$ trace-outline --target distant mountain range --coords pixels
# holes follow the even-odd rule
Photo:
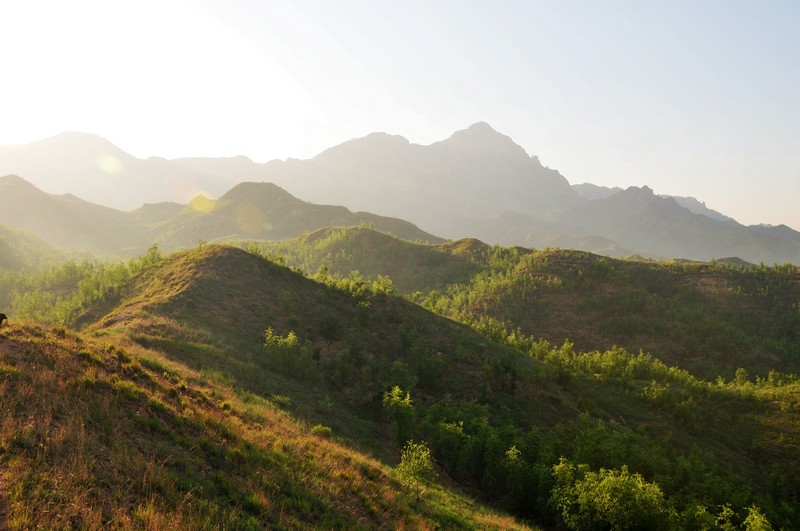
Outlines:
[[[691,197],[659,196],[648,187],[610,188],[589,184],[571,185],[558,171],[546,167],[507,136],[480,122],[426,147],[397,136],[377,132],[333,147],[308,160],[275,160],[261,165],[245,157],[224,158],[136,159],[97,135],[66,133],[25,146],[0,148],[0,175],[13,172],[50,193],[71,193],[86,200],[132,211],[124,220],[153,225],[145,240],[154,236],[188,244],[190,238],[215,239],[234,235],[274,239],[294,234],[296,220],[286,220],[293,228],[284,233],[272,218],[256,230],[256,221],[269,213],[251,214],[234,213],[223,194],[241,182],[271,182],[298,199],[405,219],[428,232],[418,236],[403,235],[398,219],[381,229],[415,239],[476,237],[488,243],[534,247],[566,247],[619,256],[635,253],[652,257],[703,260],[735,256],[754,263],[800,262],[800,233],[786,226],[745,226]],[[123,213],[91,206],[78,219],[95,216],[104,221],[85,227],[88,233],[103,227],[102,233],[82,238],[136,241],[136,234],[107,233]],[[200,193],[220,198],[214,219],[193,215],[201,205],[190,199]],[[346,212],[329,210],[316,221],[330,218],[332,223],[345,223]],[[58,218],[58,210],[41,215]],[[31,231],[38,221],[29,219]],[[320,228],[311,222],[306,230]]]
[[[140,253],[155,242],[167,249],[195,246],[200,241],[265,240],[290,238],[328,226],[351,226],[366,225],[404,239],[435,243],[443,240],[421,230],[409,222],[362,212],[354,213],[341,206],[314,205],[299,200],[272,183],[240,183],[216,201],[200,195],[184,206],[176,203],[147,204],[132,212],[125,212],[88,202],[71,195],[56,195],[45,193],[20,177],[12,175],[0,178],[0,224],[30,232],[39,236],[51,244],[64,248],[80,248],[103,254],[128,256]]]

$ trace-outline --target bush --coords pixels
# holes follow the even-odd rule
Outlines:
[[[402,450],[401,461],[396,470],[404,487],[408,488],[414,492],[416,500],[419,501],[421,495],[424,491],[425,486],[431,482],[436,478],[437,474],[434,468],[433,461],[430,450],[424,442],[420,443],[416,443],[411,439]]]
[[[632,529],[666,529],[670,527],[671,515],[666,506],[662,491],[657,484],[647,482],[639,473],[629,473],[627,466],[617,469],[602,469],[598,472],[591,472],[587,465],[575,465],[563,458],[552,468],[556,483],[552,492],[551,501],[565,525],[571,529],[613,529],[617,530]]]

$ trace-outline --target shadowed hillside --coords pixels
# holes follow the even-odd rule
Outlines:
[[[642,349],[667,362],[712,379],[719,375],[730,378],[739,367],[764,376],[771,370],[794,372],[800,371],[800,309],[800,277],[793,266],[757,267],[734,258],[711,263],[618,260],[576,251],[552,250],[537,251],[491,247],[471,239],[435,246],[409,244],[365,229],[324,230],[301,239],[264,245],[264,250],[283,257],[287,264],[313,274],[324,264],[330,272],[345,275],[356,270],[372,281],[383,275],[392,279],[399,290],[441,314],[463,320],[490,317],[507,323],[512,329],[520,327],[523,332],[558,344],[569,338],[580,350],[605,350],[615,345],[634,351]]]

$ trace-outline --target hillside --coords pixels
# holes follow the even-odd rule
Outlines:
[[[403,293],[441,289],[452,283],[465,282],[480,269],[473,253],[459,252],[453,242],[434,245],[404,241],[365,227],[325,228],[295,239],[275,242],[253,243],[263,252],[280,259],[289,267],[301,269],[310,274],[314,274],[324,265],[332,275],[347,276],[356,271],[370,280],[377,280],[380,275],[390,277],[395,287]],[[476,252],[479,257],[485,250],[485,244],[479,244]]]
[[[282,257],[286,264],[313,274],[324,264],[330,272],[346,276],[356,270],[370,280],[387,275],[403,294],[413,295],[431,309],[450,317],[464,319],[490,317],[520,328],[523,332],[559,344],[568,338],[580,350],[605,350],[617,345],[635,352],[642,348],[670,365],[677,365],[705,378],[731,377],[739,367],[764,377],[771,370],[797,373],[800,369],[800,352],[798,348],[800,276],[790,265],[771,268],[756,267],[735,259],[707,263],[618,260],[575,251],[492,248],[473,239],[435,246],[409,244],[365,229],[324,230],[297,240],[263,245],[265,251]]]
[[[271,400],[310,424],[325,424],[339,440],[395,463],[400,442],[411,437],[428,441],[440,468],[440,482],[452,482],[516,513],[550,527],[566,517],[552,505],[583,483],[562,474],[583,462],[593,471],[612,470],[626,478],[635,473],[664,490],[651,514],[662,514],[661,527],[695,527],[710,517],[741,524],[754,504],[778,526],[796,518],[798,432],[795,412],[798,407],[797,378],[774,373],[756,381],[740,370],[732,381],[706,382],[648,356],[617,349],[584,354],[567,345],[558,348],[502,329],[488,321],[474,323],[481,334],[388,294],[393,290],[385,280],[336,279],[323,272],[312,280],[251,254],[232,248],[209,245],[150,262],[110,299],[113,310],[85,308],[81,320],[89,334],[130,350],[151,349],[219,384],[230,386],[241,401]],[[453,252],[479,258],[488,248],[465,242],[453,245]],[[400,390],[393,400],[385,398],[394,385]],[[734,512],[724,516],[726,502]]]
[[[431,487],[421,504],[404,492],[390,468],[311,429],[282,410],[275,401],[253,395],[242,398],[207,371],[194,371],[153,351],[130,345],[122,348],[69,331],[19,324],[0,329],[0,483],[0,528],[47,528],[240,529],[313,527],[346,529],[472,527],[505,529],[524,527],[509,518],[491,513],[470,500],[439,487]]]

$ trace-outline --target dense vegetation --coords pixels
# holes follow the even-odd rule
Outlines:
[[[308,422],[320,436],[330,437],[394,463],[408,440],[425,441],[440,470],[439,482],[453,481],[508,510],[542,524],[577,528],[764,528],[764,521],[785,528],[798,519],[800,424],[800,380],[774,370],[758,375],[743,368],[724,378],[703,378],[647,354],[616,347],[585,352],[568,342],[555,346],[512,325],[514,314],[498,320],[489,310],[524,296],[535,301],[539,293],[614,293],[609,287],[624,286],[644,291],[647,304],[672,297],[672,306],[692,298],[673,288],[689,279],[725,279],[724,290],[712,291],[718,306],[734,312],[733,296],[741,299],[761,325],[743,329],[791,334],[796,306],[794,270],[787,266],[742,270],[713,265],[627,263],[574,253],[491,248],[468,242],[433,251],[480,269],[464,282],[415,299],[472,327],[436,316],[394,295],[396,284],[386,276],[337,275],[324,266],[310,280],[277,264],[259,248],[250,247],[255,255],[212,245],[164,258],[155,250],[126,264],[86,267],[71,282],[58,285],[59,298],[75,301],[69,323],[89,323],[87,331],[132,350],[152,348],[216,385],[226,385],[240,402],[269,400]],[[695,283],[687,285],[687,292],[698,293]],[[784,343],[797,345],[789,334]]]
[[[355,528],[405,527],[412,528],[464,527],[519,528],[517,522],[484,509],[472,501],[432,484],[422,503],[404,491],[396,474],[383,464],[325,437],[287,414],[273,401],[253,394],[242,396],[210,374],[193,371],[155,351],[131,345],[123,348],[60,328],[16,324],[0,330],[0,499],[0,527],[14,529],[104,529],[111,528],[170,529]]]
[[[790,263],[774,267],[669,261],[618,260],[577,251],[547,249],[535,252],[519,248],[490,247],[471,239],[437,246],[406,243],[365,229],[337,229],[286,242],[259,244],[264,251],[282,257],[287,265],[313,275],[322,264],[331,272],[345,276],[355,269],[371,280],[380,275],[391,277],[400,292],[439,314],[465,322],[485,316],[504,322],[506,326],[557,344],[569,339],[580,351],[605,350],[619,345],[635,353],[642,349],[671,365],[678,365],[712,381],[720,375],[730,379],[740,367],[765,377],[769,371],[800,372],[800,273]]]

